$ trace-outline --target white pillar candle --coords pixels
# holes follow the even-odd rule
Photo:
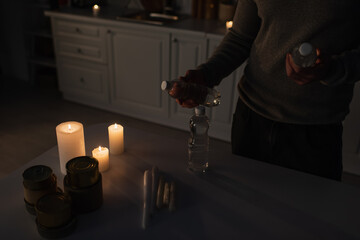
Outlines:
[[[99,164],[99,171],[102,172],[103,172],[109,169],[109,152],[108,148],[99,146],[98,148],[93,149],[92,154],[92,156],[98,160]]]
[[[120,154],[124,152],[124,141],[123,126],[120,125],[115,123],[116,124],[111,125],[108,127],[109,141],[110,153],[113,154]]]
[[[66,163],[74,157],[83,156],[85,155],[85,144],[83,126],[80,122],[71,121],[69,122],[64,122],[60,124],[56,127],[56,131],[60,164],[61,173],[66,175]]]

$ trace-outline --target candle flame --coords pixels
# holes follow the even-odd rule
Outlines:
[[[233,25],[233,21],[227,21],[226,23],[226,27],[229,31],[230,27],[231,29]]]
[[[72,130],[71,125],[72,124],[68,124],[68,130],[71,131]]]
[[[98,150],[99,148],[99,152],[101,152],[102,148],[101,150],[101,146],[99,146]]]
[[[93,7],[93,9],[99,9],[99,7],[96,3]]]
[[[118,128],[117,124],[115,122],[115,124],[114,128]]]

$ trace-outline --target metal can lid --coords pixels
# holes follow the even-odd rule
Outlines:
[[[68,177],[69,185],[76,188],[86,187],[90,186],[94,184],[98,181],[99,177],[99,169],[98,165],[99,165],[98,161],[94,158],[89,156],[82,156],[74,158],[67,162],[66,167]]]
[[[69,236],[75,229],[77,224],[77,220],[75,216],[73,216],[69,222],[67,224],[60,227],[54,228],[49,228],[44,226],[39,223],[38,219],[36,219],[37,227],[37,229],[40,235],[44,238],[48,239],[52,239],[63,238]]]
[[[72,216],[72,201],[68,195],[61,192],[55,192],[57,193],[52,193],[45,195],[38,200],[35,206],[38,223],[46,227],[59,227],[66,224],[71,220]]]
[[[54,192],[56,193],[47,194],[40,198],[36,204],[36,210],[43,213],[50,214],[55,214],[61,212],[65,210],[71,210],[71,200],[69,196],[64,194],[63,192]]]
[[[54,180],[55,180],[56,183],[56,176],[55,179],[54,179],[52,170],[50,167],[43,165],[36,165],[26,169],[23,173],[23,181],[24,187],[34,190],[39,189],[45,188],[54,183]]]

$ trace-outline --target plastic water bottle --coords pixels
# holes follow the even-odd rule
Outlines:
[[[161,84],[161,89],[167,92],[171,97],[184,100],[188,99],[192,99],[197,104],[209,107],[211,107],[219,105],[221,96],[219,92],[213,88],[209,88],[203,85],[191,83],[188,83],[184,81],[176,80],[170,81],[163,81]]]
[[[291,54],[293,59],[294,63],[300,67],[306,68],[314,65],[317,59],[317,55],[316,50],[310,43],[305,42],[298,46],[294,48]]]
[[[190,133],[191,135],[189,139],[188,146],[188,152],[189,156],[188,163],[188,169],[196,173],[205,173],[208,167],[209,147],[209,139],[208,135],[209,123],[208,117],[205,114],[205,107],[201,105],[195,108],[195,114],[190,119]]]

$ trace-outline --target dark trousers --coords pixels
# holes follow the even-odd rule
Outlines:
[[[235,154],[297,170],[320,176],[341,181],[342,167],[342,123],[322,125],[303,125],[283,123],[270,120],[261,116],[250,109],[239,99],[236,110],[233,117],[231,142],[232,140],[232,152]]]

